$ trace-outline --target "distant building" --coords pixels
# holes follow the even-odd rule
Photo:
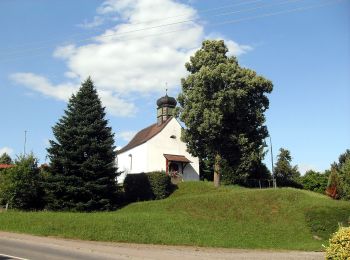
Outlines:
[[[0,164],[0,170],[14,167],[14,165],[8,164]]]
[[[157,100],[157,123],[147,127],[138,132],[127,145],[117,152],[117,160],[118,170],[123,172],[118,178],[118,182],[123,182],[127,174],[136,174],[144,172],[160,171],[164,171],[168,174],[180,174],[184,180],[199,180],[199,162],[198,158],[193,156],[187,152],[185,143],[180,140],[182,128],[179,122],[173,116],[173,112],[177,102],[173,97],[166,95]]]

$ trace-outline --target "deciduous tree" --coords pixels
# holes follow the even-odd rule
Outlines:
[[[187,144],[189,151],[194,155],[203,158],[214,158],[214,182],[217,187],[220,181],[220,161],[227,160],[236,175],[252,172],[255,167],[260,164],[263,156],[262,149],[265,144],[264,140],[268,134],[266,126],[264,113],[270,104],[266,94],[271,92],[273,87],[271,82],[249,69],[240,67],[236,58],[227,56],[228,50],[223,41],[207,40],[202,43],[202,48],[196,52],[185,65],[190,74],[182,80],[182,92],[178,95],[180,119],[185,123],[186,127],[183,133],[183,139]]]
[[[26,210],[41,209],[44,205],[43,199],[44,195],[42,183],[42,180],[38,166],[37,160],[32,153],[26,156],[22,155],[15,160],[15,165],[14,167],[3,170],[0,175],[0,200],[2,200],[2,203],[8,203],[10,208],[13,208]]]

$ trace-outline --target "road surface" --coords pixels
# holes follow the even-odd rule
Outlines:
[[[254,250],[210,248],[179,246],[168,246],[103,242],[99,242],[64,239],[48,237],[40,237],[28,235],[3,232],[0,232],[0,260],[15,259],[33,259],[38,260],[45,259],[56,260],[81,259],[93,259],[142,260],[173,260],[177,259],[184,260],[211,259],[215,260],[238,259],[296,259],[324,259],[324,253],[318,252],[286,251]],[[12,259],[10,256],[17,257]]]

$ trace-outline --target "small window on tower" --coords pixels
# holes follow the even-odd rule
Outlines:
[[[176,139],[176,136],[175,135],[171,135],[170,138],[175,139]]]

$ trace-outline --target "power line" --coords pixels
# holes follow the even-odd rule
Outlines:
[[[206,25],[214,27],[217,26],[230,24],[234,24],[247,21],[254,20],[267,17],[275,16],[283,14],[299,12],[327,6],[345,1],[346,0],[339,0],[335,1],[330,1],[322,3],[322,4],[306,6],[287,10],[277,12],[267,13],[259,15],[241,18],[239,19],[229,20],[221,22],[208,24]],[[126,41],[130,40],[141,39],[151,37],[160,36],[177,32],[184,31],[188,30],[193,28],[184,28],[180,29],[164,32],[133,37],[134,38],[119,39],[119,41]],[[13,59],[1,60],[0,58],[0,62],[8,61],[15,60]],[[18,56],[17,59],[19,59],[23,58],[23,56]],[[31,57],[36,56],[41,56],[39,55],[31,55]]]
[[[164,24],[156,25],[148,27],[141,28],[118,33],[113,33],[105,35],[100,36],[99,38],[108,38],[114,36],[118,37],[123,35],[135,33],[143,31],[156,29],[166,27],[193,22],[197,20],[197,18],[193,18],[195,19],[190,19]],[[247,12],[269,7],[277,6],[291,3],[296,2],[305,1],[303,0],[287,0],[285,1],[276,3],[268,5],[263,5],[251,8],[240,10],[222,13],[217,14],[212,16],[213,17],[218,17],[231,15],[233,14]],[[46,49],[51,47],[51,45],[49,46],[44,46],[31,49],[27,49],[14,52],[6,53],[5,56],[10,56],[16,54],[24,53],[30,51],[36,51]],[[74,43],[80,43],[92,40],[93,38],[89,37],[84,39],[78,40]]]
[[[240,3],[237,3],[214,8],[207,9],[197,10],[196,14],[207,13],[219,10],[237,6],[253,4],[254,3],[262,2],[264,0],[253,0],[251,1],[244,1]],[[168,20],[174,18],[187,16],[189,14],[185,14],[184,13],[173,16],[171,16],[163,18],[147,20],[134,23],[132,25],[148,24],[153,22],[158,21]],[[55,42],[60,38],[55,38],[53,39],[47,40],[28,43],[23,44],[14,46],[12,46],[9,48],[6,49],[9,50],[26,46],[39,43],[46,43]],[[89,33],[78,33],[72,35],[66,36],[70,39],[78,37],[79,36],[86,35]],[[90,39],[92,38],[87,38]]]

